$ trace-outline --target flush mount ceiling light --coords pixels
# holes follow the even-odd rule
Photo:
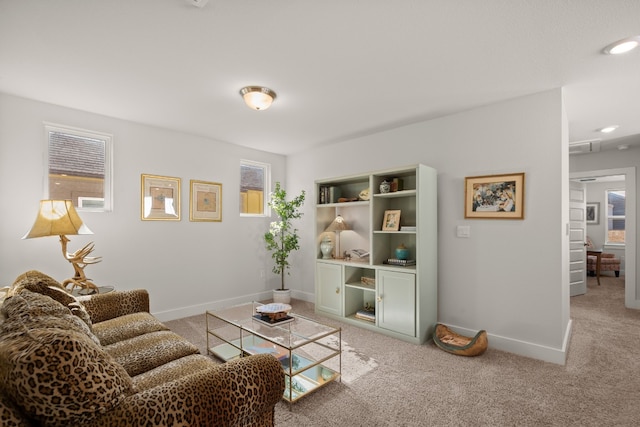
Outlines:
[[[209,0],[185,0],[189,3],[197,7],[202,8],[207,4]]]
[[[240,93],[248,107],[249,107],[255,110],[265,110],[270,107],[273,101],[276,97],[276,93],[269,88],[257,86],[247,86],[240,89]]]
[[[640,36],[635,36],[620,40],[607,46],[602,50],[606,54],[617,55],[626,53],[634,49],[640,45]]]
[[[611,125],[613,126],[608,126],[603,128],[599,130],[599,132],[604,133],[610,133],[616,130],[619,126],[617,125]]]

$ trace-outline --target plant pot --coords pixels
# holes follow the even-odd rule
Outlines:
[[[289,289],[282,290],[280,289],[274,289],[273,292],[273,301],[274,303],[278,303],[289,304],[291,300],[291,290]]]

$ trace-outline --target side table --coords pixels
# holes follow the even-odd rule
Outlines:
[[[83,296],[101,294],[110,292],[114,291],[115,287],[113,286],[98,286],[98,292],[92,289],[75,289],[71,292],[73,296]]]

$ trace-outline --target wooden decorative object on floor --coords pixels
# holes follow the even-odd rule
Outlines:
[[[482,354],[486,351],[488,344],[487,334],[485,330],[481,330],[473,337],[468,337],[460,335],[452,331],[444,325],[437,323],[433,337],[433,341],[440,349],[453,354],[465,356],[477,356]]]

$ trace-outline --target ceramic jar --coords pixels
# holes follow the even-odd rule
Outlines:
[[[331,259],[331,256],[333,248],[333,243],[330,238],[329,236],[324,236],[320,244],[320,249],[323,255],[323,259]]]
[[[380,193],[385,194],[385,193],[389,193],[391,189],[391,185],[389,181],[385,180],[380,184]]]
[[[409,257],[409,249],[408,249],[403,245],[405,244],[401,244],[395,249],[396,259],[403,260],[407,260]]]

